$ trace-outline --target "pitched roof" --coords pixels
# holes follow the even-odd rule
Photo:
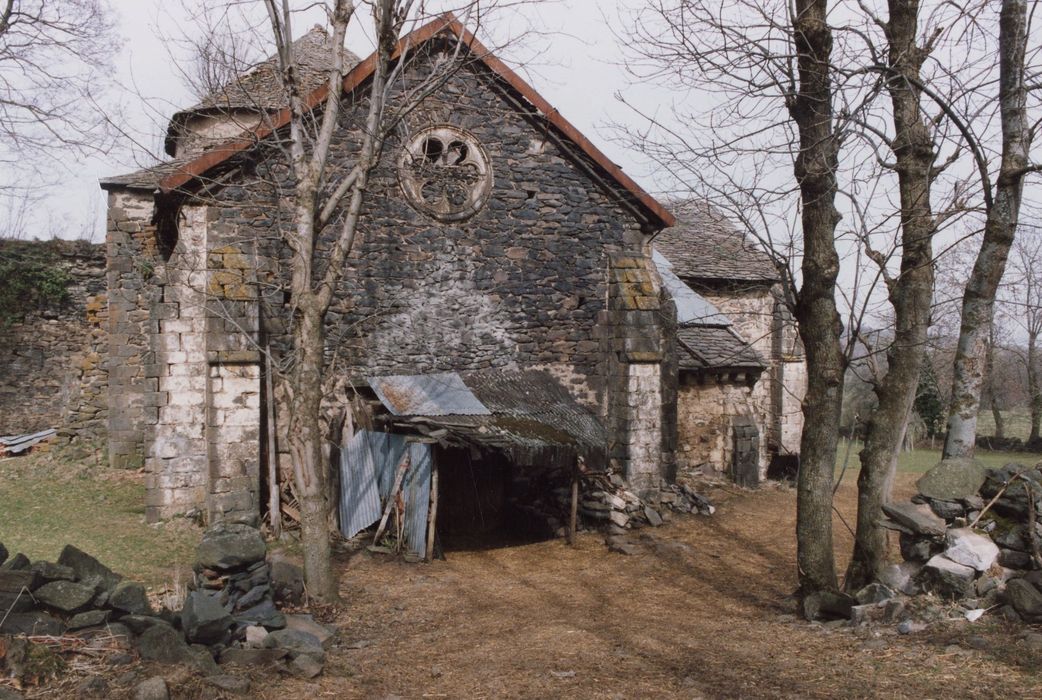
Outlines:
[[[677,311],[677,323],[681,325],[709,325],[730,326],[732,321],[707,299],[693,290],[674,273],[672,263],[657,250],[653,250],[653,259],[664,286],[674,303]]]
[[[485,67],[516,92],[534,108],[533,114],[537,114],[578,147],[579,151],[597,165],[629,195],[637,206],[649,215],[649,219],[658,227],[668,227],[676,223],[673,215],[660,203],[638,185],[541,96],[525,81],[495,56],[449,12],[410,33],[399,41],[395,56],[407,47],[411,50],[445,32],[453,33]],[[288,123],[290,118],[289,108],[283,107],[265,123],[204,153],[187,163],[179,166],[174,173],[156,183],[156,188],[166,194],[189,183],[230,158],[242,152]],[[349,93],[361,86],[374,72],[378,56],[374,53],[351,69],[343,79],[342,89]],[[323,82],[304,99],[305,105],[309,110],[319,106],[328,96],[328,83]],[[103,180],[103,189],[119,185],[114,184],[106,186],[117,178]]]
[[[685,326],[678,328],[679,347],[687,352],[678,352],[680,370],[735,369],[743,369],[753,371],[761,371],[767,367],[760,355],[730,327],[708,326]]]
[[[208,95],[193,107],[175,113],[171,119],[165,142],[166,153],[173,155],[179,131],[190,117],[199,114],[225,113],[240,109],[273,112],[280,110],[286,103],[286,97],[279,73],[278,55],[273,55],[217,91]],[[297,78],[304,94],[312,92],[328,80],[328,73],[332,65],[333,53],[329,35],[323,27],[317,25],[293,42],[291,48],[297,69]],[[345,49],[345,73],[361,61],[358,56]]]
[[[653,246],[673,264],[673,270],[679,277],[700,280],[718,280],[769,283],[780,279],[777,270],[770,256],[751,241],[728,220],[720,211],[704,200],[688,200],[671,204],[677,215],[677,222],[674,227],[664,230],[655,237]]]

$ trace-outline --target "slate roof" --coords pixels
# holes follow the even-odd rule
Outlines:
[[[516,73],[494,55],[449,12],[401,38],[396,48],[395,57],[407,50],[415,51],[419,46],[447,32],[455,35],[471,54],[505,86],[519,94],[532,107],[531,114],[538,116],[578,147],[579,155],[587,157],[603,170],[618,187],[618,192],[627,203],[636,206],[635,213],[656,229],[675,224],[674,216],[659,202],[645,191],[617,165],[613,162]],[[228,160],[250,148],[288,123],[289,111],[281,108],[268,123],[262,123],[242,135],[227,140],[175,169],[174,173],[160,179],[155,185],[162,193],[169,193],[188,185]],[[348,92],[358,89],[374,72],[378,56],[374,53],[358,63],[345,76],[341,89]],[[304,102],[306,109],[313,109],[320,105],[329,92],[327,84],[320,81],[319,85],[305,96]],[[129,178],[136,187],[142,187],[143,172],[109,178],[102,181],[103,189],[121,187],[123,178]],[[171,149],[170,133],[175,133],[172,123],[166,148]],[[189,110],[174,116],[190,114]],[[228,104],[232,103],[233,96],[228,98]]]
[[[678,353],[680,370],[737,369],[752,371],[761,371],[766,368],[766,364],[756,351],[729,327],[692,325],[678,328],[679,349],[688,351]]]
[[[101,187],[106,190],[116,187],[125,187],[131,189],[141,189],[151,191],[158,189],[160,182],[166,177],[177,172],[179,168],[192,160],[196,156],[190,155],[181,158],[163,162],[127,174],[105,177],[100,180]]]
[[[194,114],[221,113],[236,109],[277,111],[286,105],[286,97],[279,74],[278,57],[273,55],[216,92],[206,97],[193,107],[178,112],[172,117],[166,138],[165,147],[168,154],[173,155],[176,138],[185,121]],[[302,95],[310,93],[327,81],[333,58],[329,36],[323,27],[317,25],[292,43],[292,49],[298,69],[298,76]],[[360,57],[345,49],[345,74],[360,62]]]
[[[698,199],[671,203],[671,208],[678,222],[672,227],[663,230],[654,238],[654,247],[672,262],[674,271],[680,278],[702,280],[771,283],[778,280],[779,276],[771,258],[740,231],[718,210],[707,202]]]

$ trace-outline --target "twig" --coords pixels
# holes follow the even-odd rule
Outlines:
[[[995,496],[989,501],[969,526],[971,529],[976,527],[977,524],[980,520],[994,504],[1004,493],[1010,485],[1016,479],[1021,477],[1019,473],[1012,476],[1009,481],[1005,483]]]

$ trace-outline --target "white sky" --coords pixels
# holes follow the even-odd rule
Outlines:
[[[615,99],[615,92],[625,92],[629,97],[666,103],[670,96],[662,89],[644,85],[630,85],[624,70],[617,65],[624,51],[611,30],[628,5],[640,4],[638,0],[599,2],[592,0],[559,0],[546,3],[521,5],[500,15],[500,21],[490,28],[496,36],[478,35],[492,45],[531,30],[526,40],[508,48],[502,58],[523,75],[558,110],[650,192],[656,189],[639,155],[611,142],[610,121],[627,120],[638,123]],[[105,196],[98,186],[98,178],[130,171],[148,163],[145,148],[162,157],[162,137],[171,114],[195,102],[170,54],[183,61],[187,56],[183,48],[170,42],[169,38],[191,30],[190,13],[183,4],[152,0],[109,0],[125,45],[113,61],[122,90],[117,97],[124,107],[123,128],[134,137],[122,140],[121,147],[111,154],[70,163],[58,186],[35,209],[28,236],[78,238],[86,232],[99,242],[104,239]],[[361,29],[369,25],[369,15],[358,15],[348,38],[348,47],[363,57],[369,53],[372,45]],[[322,18],[313,14],[296,19],[295,36],[299,36]],[[447,1],[427,3],[429,9],[452,5]]]

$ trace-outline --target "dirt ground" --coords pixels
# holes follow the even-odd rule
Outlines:
[[[830,628],[797,620],[789,594],[795,589],[794,489],[771,485],[755,493],[724,489],[713,494],[719,510],[713,517],[684,517],[644,534],[642,553],[630,556],[609,553],[597,534],[582,535],[575,549],[560,541],[449,554],[449,560],[415,566],[362,553],[341,561],[344,606],[335,618],[342,634],[341,648],[331,653],[325,675],[310,683],[287,680],[260,690],[260,697],[638,698],[831,697],[1042,697],[1042,653],[1028,650],[1017,635],[1024,631],[987,618],[977,623],[938,624],[921,633],[900,637],[891,628]],[[841,488],[838,506],[850,523],[855,509],[853,482]],[[842,565],[851,537],[837,520],[836,550]],[[901,475],[903,488],[908,491],[916,475]]]
[[[939,623],[918,634],[898,636],[893,626],[855,629],[810,624],[797,619],[790,593],[795,589],[795,491],[788,486],[768,485],[755,492],[726,487],[709,494],[719,509],[713,517],[679,516],[663,527],[640,531],[641,552],[630,556],[610,553],[596,533],[581,534],[574,549],[562,541],[454,552],[431,565],[409,564],[363,551],[340,556],[342,606],[320,612],[340,629],[340,642],[329,653],[324,674],[310,682],[283,677],[273,672],[254,674],[249,696],[282,700],[301,698],[932,698],[970,696],[977,698],[1042,697],[1042,651],[1030,650],[1018,636],[1025,631],[988,616],[975,623]],[[225,697],[182,669],[138,665],[100,670],[109,680],[109,698],[124,695],[140,680],[155,673],[167,676],[174,699]],[[55,684],[33,690],[26,697],[75,697],[83,678],[65,677]],[[848,476],[836,503],[849,523],[855,511],[853,480]],[[852,538],[836,520],[836,550],[841,568]],[[910,493],[916,474],[901,474],[899,489]]]

